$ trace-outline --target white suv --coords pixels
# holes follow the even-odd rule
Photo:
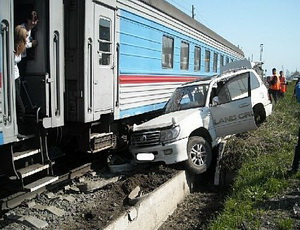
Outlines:
[[[218,76],[185,84],[177,88],[166,105],[164,114],[151,120],[139,125],[134,125],[131,140],[130,151],[138,162],[164,162],[167,164],[172,164],[185,161],[186,169],[194,173],[199,174],[207,170],[211,162],[212,156],[212,148],[216,147],[220,141],[222,137],[255,129],[261,124],[272,111],[272,105],[269,99],[267,89],[255,71],[251,68],[250,64],[246,64],[241,68],[232,69],[235,63],[227,67],[228,69]]]

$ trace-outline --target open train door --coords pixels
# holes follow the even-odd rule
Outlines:
[[[13,8],[13,1],[9,0],[1,0],[0,7],[0,72],[0,145],[8,143],[16,139],[16,134],[18,133],[17,128],[15,110],[15,106],[14,73],[14,69],[13,40],[14,31]]]
[[[49,75],[46,81],[48,83],[49,95],[48,93],[49,99],[49,117],[43,119],[43,124],[45,128],[58,127],[64,125],[64,98],[63,100],[64,92],[64,31],[63,0],[49,0]]]

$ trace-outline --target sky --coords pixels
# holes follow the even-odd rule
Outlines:
[[[267,70],[267,75],[271,75],[271,70],[275,67],[278,73],[281,69],[285,73],[290,72],[300,71],[300,0],[207,0],[166,0],[187,14],[191,15],[193,4],[195,8],[195,19],[243,50],[246,58],[255,61],[260,61],[261,49],[261,43],[263,48],[262,59],[264,63],[263,68]]]

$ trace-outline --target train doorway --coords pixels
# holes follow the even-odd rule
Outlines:
[[[101,114],[113,111],[113,104],[114,74],[115,62],[114,58],[115,46],[115,12],[114,10],[99,4],[95,4],[94,7],[94,31],[95,51],[94,66],[93,70],[94,72],[93,89],[94,95],[94,111],[95,115],[100,112]]]

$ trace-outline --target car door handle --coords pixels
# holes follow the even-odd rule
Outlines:
[[[239,108],[243,108],[249,106],[249,103],[242,103],[244,104],[240,104],[239,107]]]

